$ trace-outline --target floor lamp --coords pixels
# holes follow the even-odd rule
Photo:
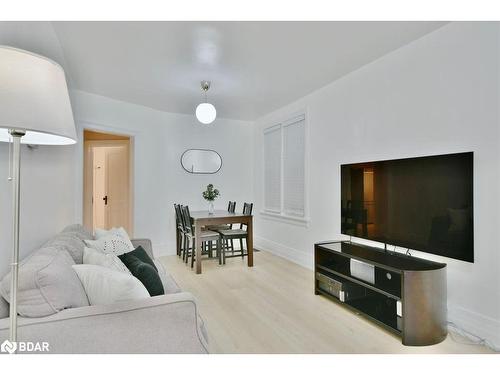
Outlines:
[[[20,220],[20,159],[21,144],[38,145],[67,145],[76,143],[77,137],[64,71],[58,64],[46,58],[27,51],[5,46],[0,46],[0,142],[12,142],[12,175],[9,179],[13,182],[13,244],[11,270],[10,307],[10,342],[17,342],[17,296]]]

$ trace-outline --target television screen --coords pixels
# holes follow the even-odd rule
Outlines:
[[[474,260],[473,243],[473,152],[463,153],[341,165],[341,233],[348,235],[358,237],[471,262]]]

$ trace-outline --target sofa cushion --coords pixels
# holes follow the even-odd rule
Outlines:
[[[123,227],[118,227],[120,228],[113,227],[112,229],[108,230],[106,230],[98,228],[95,229],[95,239],[98,240],[104,237],[106,237],[112,235],[116,235],[124,239],[124,241],[128,244],[130,248],[134,248],[134,247],[131,242],[128,234],[126,231]]]
[[[132,275],[139,279],[146,288],[151,296],[164,295],[164,289],[161,280],[155,267],[149,263],[143,261],[130,253],[121,254],[120,258],[122,261],[130,271]]]
[[[83,261],[83,251],[85,246],[84,239],[84,234],[80,232],[75,232],[66,231],[57,234],[51,238],[45,243],[43,247],[51,247],[56,248],[62,250],[66,250],[71,256],[76,264],[81,264]]]
[[[102,229],[98,228],[96,228],[95,233],[95,240],[99,240],[106,237],[115,235],[116,236],[121,237],[126,244],[129,249],[134,249],[135,247],[130,240],[130,238],[128,235],[127,231],[123,227],[119,227],[119,228],[114,227],[109,230]]]
[[[105,253],[113,254],[118,256],[131,251],[135,249],[130,241],[131,240],[126,239],[119,235],[109,235],[96,240],[85,240],[85,244],[90,247]]]
[[[182,291],[175,281],[173,277],[169,274],[166,271],[161,262],[155,259],[154,262],[158,270],[158,273],[162,282],[162,283],[164,290],[164,294],[171,294],[178,293],[182,292]]]
[[[94,238],[92,234],[80,224],[73,224],[65,227],[62,231],[62,233],[69,233],[67,232],[73,233],[82,240],[89,239],[89,240]]]
[[[112,304],[118,302],[126,301],[149,298],[150,296],[147,290],[141,282],[133,276],[125,273],[113,270],[101,266],[84,264],[82,265],[73,265],[73,268],[80,279],[84,287],[91,305],[101,305]]]
[[[64,309],[89,305],[87,297],[79,278],[71,267],[75,262],[67,251],[56,247],[45,247],[35,251],[21,262],[19,267],[18,298],[18,314],[25,317],[41,317],[56,313]],[[10,297],[10,272],[0,282],[0,293],[7,301]]]
[[[133,256],[150,265],[158,272],[158,270],[154,262],[149,256],[146,251],[141,247],[143,246],[138,246],[137,248],[132,251],[126,253],[119,256],[120,259],[125,262],[124,260],[128,257]]]
[[[136,248],[140,245],[146,252],[151,259],[155,259],[155,257],[153,253],[151,240],[146,238],[136,238],[131,240],[134,248]]]
[[[0,297],[0,320],[9,316],[9,305],[5,299],[1,296]]]
[[[98,250],[86,247],[85,247],[84,251],[83,260],[83,264],[97,265],[101,266],[131,275],[131,273],[125,265],[116,255],[112,254],[107,254],[103,253]]]

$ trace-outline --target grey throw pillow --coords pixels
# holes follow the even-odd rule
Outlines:
[[[9,305],[6,300],[2,297],[0,295],[0,320],[9,316]]]
[[[71,266],[75,263],[67,251],[52,247],[45,247],[35,251],[21,262],[19,269],[18,302],[18,314],[25,317],[41,317],[51,315],[67,308],[81,307],[89,305],[88,299],[79,278]],[[0,284],[0,293],[4,299],[9,300],[10,296],[10,273],[3,278]]]
[[[62,233],[69,233],[67,232],[73,233],[79,238],[83,240],[90,240],[94,238],[94,236],[86,229],[80,224],[73,224],[65,227],[62,231]]]
[[[83,253],[85,246],[84,239],[80,237],[82,233],[74,232],[62,232],[57,234],[46,242],[43,247],[52,247],[67,251],[71,256],[76,264],[83,264]]]

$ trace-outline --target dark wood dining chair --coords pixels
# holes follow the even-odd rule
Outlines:
[[[191,256],[191,268],[193,268],[196,255],[195,246],[196,243],[195,230],[188,206],[182,206],[182,214],[184,229],[186,232],[186,240],[184,244],[185,261],[187,264]],[[222,263],[221,250],[221,237],[219,233],[209,230],[202,230],[200,235],[201,237],[201,243],[202,255],[207,255],[212,258],[212,248],[205,249],[204,243],[205,244],[212,241],[217,243],[216,252],[220,265]]]
[[[225,264],[225,259],[229,257],[241,256],[242,258],[246,255],[245,250],[243,244],[244,239],[246,243],[247,231],[246,224],[240,224],[240,227],[236,229],[226,229],[216,231],[220,234],[224,245],[222,248],[222,263]],[[243,210],[243,215],[251,215],[253,208],[253,203],[244,203]],[[233,243],[234,240],[239,240],[240,244],[240,254],[234,255],[235,251]],[[227,257],[226,253],[229,250],[231,250],[232,255]],[[231,242],[231,248],[229,246],[229,242]]]
[[[176,221],[176,230],[177,242],[178,246],[176,250],[178,256],[181,256],[183,252],[184,247],[184,243],[186,240],[185,229],[183,224],[182,211],[181,213],[182,207],[181,209],[182,206],[178,204],[174,204],[175,213]]]
[[[214,231],[225,230],[232,229],[232,224],[220,224],[218,225],[213,225],[207,226],[207,228],[206,229]],[[229,201],[227,210],[230,214],[235,212],[236,205],[236,201]],[[212,243],[208,243],[209,248],[212,248]],[[231,240],[231,247],[234,249],[233,244]],[[223,246],[225,245],[223,242]]]
[[[174,208],[176,208],[176,222],[178,219],[179,225],[178,229],[181,235],[180,248],[180,252],[179,256],[181,256],[183,260],[187,263],[190,252],[190,243],[188,238],[189,230],[186,224],[184,216],[184,205],[178,205]]]

